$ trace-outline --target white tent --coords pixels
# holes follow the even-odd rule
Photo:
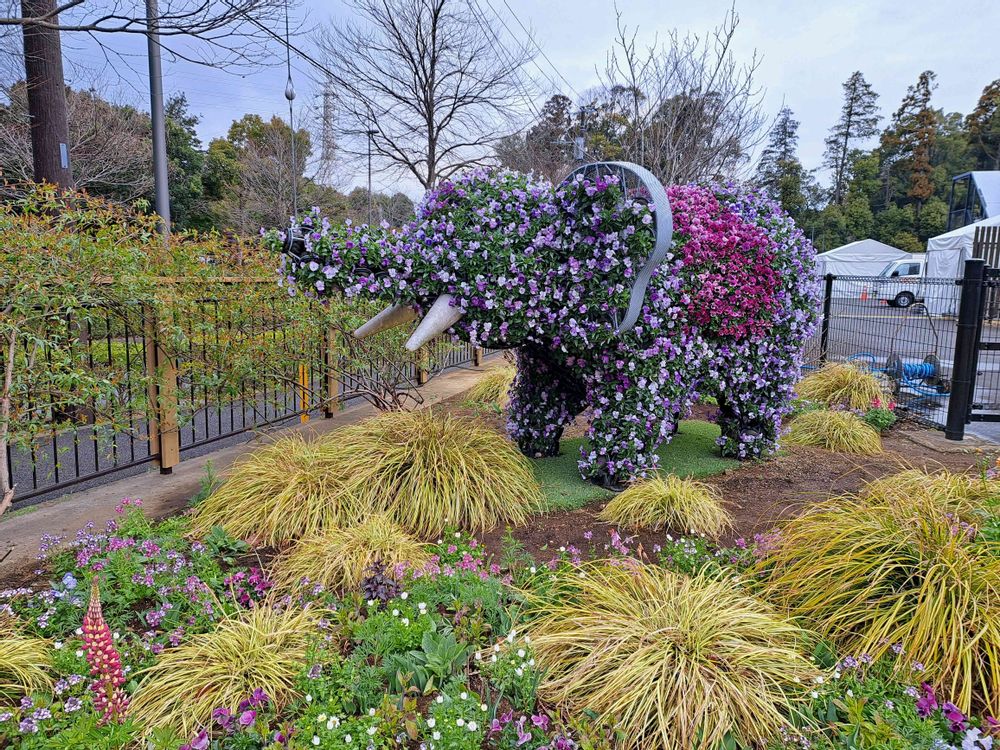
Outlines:
[[[926,278],[957,279],[964,274],[964,261],[972,257],[973,238],[978,227],[1000,225],[1000,214],[948,232],[929,239],[927,246],[927,263],[925,273]],[[958,297],[957,287],[945,294],[943,289],[927,299],[928,310],[934,314],[956,314]]]
[[[845,276],[877,276],[891,261],[909,259],[911,254],[873,239],[866,239],[850,243],[818,255],[817,254],[818,270],[821,275],[831,274]]]

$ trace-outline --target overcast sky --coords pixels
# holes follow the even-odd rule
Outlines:
[[[841,83],[855,70],[861,70],[880,96],[883,117],[888,117],[922,70],[931,69],[939,75],[933,104],[948,111],[970,112],[987,82],[1000,77],[1000,0],[963,0],[959,3],[930,0],[736,0],[741,23],[734,43],[737,60],[749,60],[755,50],[763,58],[757,81],[766,90],[764,104],[770,117],[785,103],[800,121],[800,157],[807,169],[819,166],[826,132],[837,119],[841,103]],[[595,67],[601,65],[614,37],[614,5],[606,0],[478,0],[483,8],[491,6],[516,34],[524,38],[518,19],[530,28],[552,65],[539,54],[537,62],[547,76],[572,97],[556,71],[580,93],[597,83]],[[283,95],[285,76],[283,65],[243,77],[178,62],[164,62],[165,91],[186,93],[193,111],[203,119],[198,131],[205,142],[225,132],[232,120],[247,112],[288,115]],[[649,42],[675,26],[682,32],[705,32],[720,23],[730,5],[730,0],[618,0],[628,23],[639,27],[639,39]],[[121,49],[135,54],[126,66],[117,60],[114,67],[123,76],[111,94],[146,107],[144,43]],[[307,28],[344,18],[349,12],[341,0],[305,0],[293,12]],[[298,108],[318,99],[307,62],[294,61]],[[69,40],[64,51],[67,58],[93,64],[98,54],[88,42]],[[381,189],[401,189],[414,196],[414,187],[376,178]],[[531,67],[542,91],[554,94],[555,85]],[[82,86],[91,73],[69,67],[66,74]],[[496,31],[509,35],[498,19]]]

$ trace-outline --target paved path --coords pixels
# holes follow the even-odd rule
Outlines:
[[[100,526],[114,516],[114,506],[124,497],[142,498],[147,515],[158,518],[179,512],[198,491],[209,461],[217,474],[224,475],[239,456],[272,439],[275,434],[286,434],[292,430],[318,435],[326,433],[340,426],[356,422],[375,413],[374,409],[365,403],[335,413],[330,419],[314,418],[307,423],[276,432],[243,435],[241,443],[195,457],[188,456],[165,477],[152,467],[141,474],[72,493],[4,516],[0,521],[0,575],[28,566],[35,557],[41,534],[72,534],[90,520]],[[502,357],[494,357],[481,368],[456,369],[434,378],[420,389],[424,408],[467,390],[488,369],[503,365]]]

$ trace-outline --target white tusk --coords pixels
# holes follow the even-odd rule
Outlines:
[[[452,306],[453,296],[449,294],[442,294],[435,301],[407,342],[405,348],[410,351],[415,351],[432,339],[454,325],[464,316],[464,312],[458,307]]]
[[[418,315],[415,309],[410,305],[396,305],[387,307],[354,331],[353,336],[360,339],[397,326],[405,324],[416,319]]]

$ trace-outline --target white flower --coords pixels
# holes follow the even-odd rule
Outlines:
[[[432,735],[433,740],[440,740],[441,738],[441,734],[439,731],[435,730]]]
[[[400,613],[398,609],[394,608],[392,611],[392,616],[397,617],[398,617]]]
[[[456,725],[460,727],[465,725],[465,721],[463,718],[459,717],[456,721]]]
[[[319,745],[321,741],[319,736],[318,735],[314,735],[311,741],[313,745],[317,746]]]
[[[482,660],[482,652],[478,650],[475,654],[474,658],[477,662]]]
[[[76,635],[80,636],[84,633],[83,632],[82,628],[77,628],[75,632]]]
[[[405,617],[401,619],[402,624],[405,626],[409,626],[410,622],[409,618]]]
[[[470,721],[467,727],[470,732],[474,732],[477,730],[478,726],[476,722],[474,721]]]
[[[516,652],[519,658],[523,658],[527,655],[524,649],[520,649]]]
[[[481,711],[486,712],[488,709],[487,705],[484,703],[479,705],[481,706],[480,707]]]
[[[530,644],[531,641],[529,635],[526,634],[524,637],[524,641],[526,644]]]
[[[344,736],[344,742],[349,745],[352,741],[352,737],[349,733]]]
[[[62,649],[64,644],[60,641],[55,641],[54,646],[55,649],[58,650]]]
[[[436,719],[432,717],[427,719],[427,723],[426,721],[428,727],[433,729],[435,727],[436,723]]]
[[[444,698],[442,695],[438,695],[435,700],[436,700],[436,702],[440,704],[444,702]]]
[[[463,692],[460,693],[460,698],[463,700],[467,700],[468,698],[468,693],[463,691]]]
[[[819,697],[819,693],[818,692],[814,690],[810,694],[813,699],[815,699]]]
[[[373,718],[376,714],[376,709],[374,708],[370,708],[368,712],[370,717],[371,715]]]
[[[366,731],[370,736],[374,736],[377,732],[377,728],[374,726],[370,726]]]
[[[313,701],[313,697],[311,694],[307,694],[306,697],[306,701],[310,703]]]
[[[493,649],[494,652],[498,652],[500,651],[500,647],[499,644],[494,644]]]
[[[528,571],[532,574],[534,574],[538,571],[537,570],[535,566],[531,566]]]
[[[497,657],[494,653],[492,656],[491,654],[491,661],[492,663],[496,663],[497,661]]]
[[[327,721],[326,726],[327,730],[332,730],[336,728],[337,724],[336,725],[334,721],[335,720],[331,719]]]
[[[406,600],[409,596],[408,592],[405,591],[400,594],[400,599],[402,600]]]
[[[317,722],[320,723],[327,721],[328,717],[327,713],[322,713],[317,716]]]
[[[823,684],[824,680],[823,676],[818,676],[814,678],[814,682],[817,684]]]
[[[454,537],[458,539],[461,538],[461,533],[459,532],[455,532]]]
[[[77,658],[82,658],[84,655],[84,651],[82,650],[76,650],[75,654]]]

